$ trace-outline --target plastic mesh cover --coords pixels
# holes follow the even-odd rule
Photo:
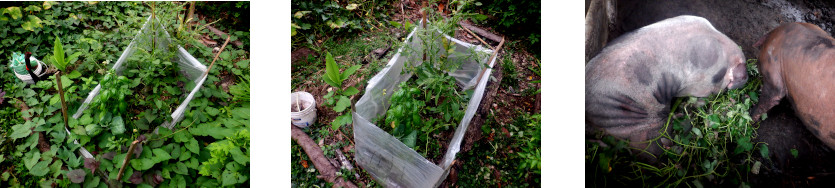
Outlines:
[[[169,50],[168,46],[172,41],[169,34],[161,24],[157,17],[155,21],[151,22],[152,16],[149,16],[140,30],[125,49],[117,61],[112,68],[117,74],[121,75],[122,71],[126,68],[125,64],[128,62],[128,58],[135,52],[137,48],[143,48],[149,51],[153,48],[157,50]],[[207,77],[202,74],[206,71],[207,67],[200,62],[179,45],[177,45],[176,59],[172,59],[172,62],[177,62],[179,69],[179,76],[185,77],[195,83],[195,86],[183,101],[171,115],[172,120],[164,122],[162,126],[172,129],[177,123],[181,121],[187,108],[189,103],[202,86]],[[101,90],[101,83],[92,90],[72,117],[76,119],[80,117]],[[82,155],[86,158],[94,158],[84,147],[80,148]],[[139,44],[149,44],[152,39],[157,46],[146,45],[144,46]]]
[[[484,74],[480,74],[485,66],[490,67],[495,63],[484,64],[493,51],[482,47],[468,44],[445,35],[442,36],[454,44],[455,52],[447,58],[463,60],[463,64],[449,75],[454,77],[462,90],[475,88],[464,115],[458,126],[441,163],[436,165],[422,156],[385,131],[374,125],[371,121],[385,116],[386,111],[390,105],[389,101],[393,93],[399,89],[399,83],[406,81],[411,77],[411,73],[401,74],[407,63],[421,63],[422,57],[419,52],[423,50],[421,39],[416,34],[417,28],[407,36],[404,47],[399,49],[386,66],[380,72],[370,79],[363,95],[355,104],[353,115],[355,147],[357,152],[356,157],[358,164],[371,174],[376,180],[387,187],[427,187],[438,186],[448,174],[450,166],[458,151],[465,132],[481,101],[491,69],[484,70]],[[432,45],[442,45],[439,40]],[[445,54],[442,50],[436,53]],[[493,63],[496,58],[489,60]]]

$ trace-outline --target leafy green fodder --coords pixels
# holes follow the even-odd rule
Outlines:
[[[749,79],[744,87],[709,96],[703,99],[693,97],[676,99],[663,129],[672,129],[672,134],[663,134],[655,139],[666,139],[672,142],[672,147],[664,148],[664,153],[658,157],[659,164],[649,164],[639,161],[634,157],[625,141],[618,140],[610,136],[596,135],[600,142],[586,141],[586,177],[587,185],[602,187],[622,185],[639,185],[643,187],[712,186],[736,186],[745,187],[750,186],[748,182],[749,172],[758,173],[763,161],[758,161],[757,154],[768,160],[768,148],[766,144],[752,142],[757,135],[748,111],[758,100],[758,92],[762,82],[758,79],[759,75],[755,58],[747,61]]]

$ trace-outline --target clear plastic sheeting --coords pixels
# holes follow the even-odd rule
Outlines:
[[[158,18],[153,18],[150,15],[140,30],[125,49],[117,61],[112,68],[118,75],[121,75],[123,70],[127,68],[128,58],[133,55],[138,48],[142,48],[148,51],[154,50],[170,50],[169,45],[172,41],[170,36]],[[162,126],[171,129],[184,118],[184,113],[187,109],[188,105],[200,88],[207,77],[203,74],[208,68],[200,62],[186,51],[182,46],[176,45],[176,55],[171,61],[177,63],[179,69],[178,76],[182,76],[195,83],[195,86],[191,90],[183,101],[170,116],[172,119],[163,123]],[[76,119],[80,118],[93,100],[99,93],[101,89],[101,83],[92,90],[72,117]],[[84,158],[93,158],[93,156],[83,147],[79,149]],[[155,46],[146,44],[156,44]]]
[[[363,96],[356,102],[353,114],[353,128],[357,162],[379,182],[387,187],[437,187],[447,176],[452,162],[458,152],[466,130],[480,103],[496,57],[487,62],[493,51],[479,46],[472,45],[438,33],[453,45],[456,53],[449,54],[447,58],[453,61],[461,60],[462,64],[454,71],[448,74],[455,78],[461,90],[475,89],[468,103],[464,116],[458,125],[440,164],[435,164],[422,156],[385,131],[376,126],[372,121],[384,117],[387,109],[391,105],[389,101],[393,93],[399,89],[399,84],[409,80],[412,74],[408,72],[402,72],[405,66],[416,65],[422,63],[424,42],[415,33],[419,31],[415,29],[407,36],[404,47],[400,48],[384,68],[369,80]],[[443,49],[441,41],[433,41],[430,45],[438,45]],[[445,51],[439,49],[436,53],[447,55]]]

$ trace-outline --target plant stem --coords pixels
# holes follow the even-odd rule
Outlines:
[[[65,127],[69,127],[68,124],[67,106],[65,101],[63,89],[61,79],[61,71],[57,71],[55,75],[55,77],[58,87],[58,89],[61,101],[62,109],[62,114],[64,119],[65,125]]]

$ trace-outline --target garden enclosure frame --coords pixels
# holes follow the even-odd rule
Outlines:
[[[393,93],[400,89],[398,85],[411,79],[412,73],[403,71],[405,67],[422,63],[422,54],[413,52],[422,52],[426,49],[424,44],[435,45],[441,47],[433,49],[444,49],[441,40],[422,42],[421,35],[416,35],[418,28],[414,28],[406,38],[404,44],[390,60],[382,70],[369,80],[363,95],[356,103],[352,111],[353,129],[357,162],[379,182],[387,187],[436,187],[446,178],[453,160],[458,152],[466,130],[480,103],[497,57],[490,58],[493,50],[463,42],[439,32],[426,32],[437,35],[429,38],[446,39],[455,48],[455,53],[447,54],[446,50],[440,50],[429,52],[444,55],[448,55],[448,59],[456,59],[463,62],[457,70],[447,73],[456,79],[457,85],[463,90],[475,89],[468,102],[466,111],[458,125],[440,164],[435,164],[428,160],[396,138],[376,125],[371,121],[384,116],[391,104],[389,101]]]
[[[169,34],[161,23],[159,19],[151,15],[146,20],[140,30],[125,49],[111,69],[114,70],[117,75],[121,75],[126,66],[129,57],[133,55],[138,48],[143,48],[150,51],[152,48],[156,50],[169,50],[169,44],[173,43]],[[200,89],[207,78],[207,74],[204,74],[208,68],[191,55],[181,45],[176,45],[176,56],[170,61],[176,62],[179,68],[178,75],[182,76],[195,83],[195,86],[190,91],[185,99],[179,105],[170,116],[172,119],[161,124],[161,126],[171,129],[179,122],[183,119],[189,103]],[[101,89],[101,84],[98,84],[89,94],[71,118],[77,119],[81,117],[90,104],[99,93]],[[79,152],[86,158],[95,158],[92,154],[82,146]],[[155,46],[149,44],[156,44]],[[71,131],[65,130],[69,133]]]

